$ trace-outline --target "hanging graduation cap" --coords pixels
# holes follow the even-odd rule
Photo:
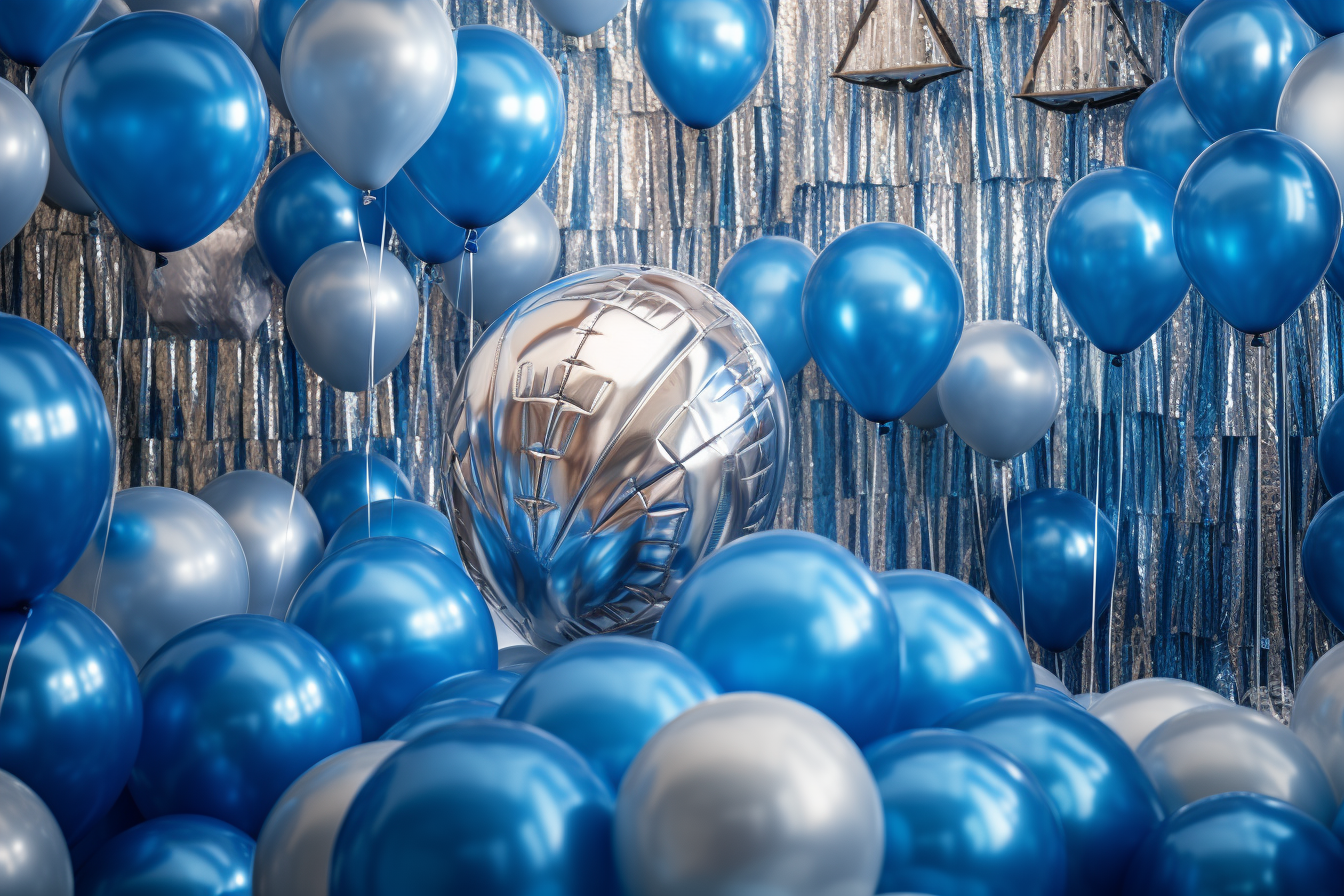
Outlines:
[[[851,83],[892,91],[903,85],[910,92],[918,91],[931,82],[968,69],[928,0],[867,0],[838,64],[831,76]]]
[[[1154,82],[1115,0],[1055,0],[1047,26],[1041,37],[1032,62],[1017,97],[1047,108],[1073,113],[1086,107],[1101,108],[1134,99]]]

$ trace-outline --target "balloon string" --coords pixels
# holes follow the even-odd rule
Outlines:
[[[1283,508],[1284,534],[1282,555],[1287,559],[1285,563],[1285,588],[1288,622],[1285,640],[1289,657],[1289,671],[1291,687],[1296,692],[1296,675],[1294,641],[1295,614],[1294,609],[1294,583],[1295,573],[1293,559],[1296,555],[1293,533],[1293,520],[1291,494],[1291,483],[1289,477],[1291,460],[1289,440],[1291,403],[1289,399],[1289,382],[1287,362],[1287,336],[1286,323],[1280,327],[1278,335],[1278,356],[1282,383],[1280,393],[1282,400],[1282,427],[1280,435],[1281,456],[1280,473]]]
[[[119,308],[117,345],[115,355],[115,407],[111,414],[114,431],[114,464],[112,490],[109,500],[107,523],[102,544],[99,563],[95,578],[92,600],[90,610],[96,614],[102,577],[104,569],[118,486],[120,465],[120,416],[123,392],[123,362],[125,313],[124,294],[124,285],[119,274],[119,266],[113,266],[118,272],[118,287],[117,291]],[[98,256],[102,256],[101,227],[95,235],[95,251]]]
[[[469,352],[474,349],[474,331],[475,327],[474,308],[474,249],[466,253],[467,257],[467,284],[469,296],[469,313],[467,322],[469,339]]]
[[[978,481],[978,466],[975,455],[971,455],[971,473],[974,495],[974,502],[979,551],[982,568],[986,581],[988,586],[988,572],[981,511],[981,496]]]
[[[1255,661],[1255,680],[1257,692],[1257,709],[1263,709],[1265,688],[1261,688],[1262,644],[1262,601],[1263,555],[1261,516],[1263,487],[1261,461],[1261,445],[1262,387],[1264,340],[1260,339],[1256,354],[1256,390],[1255,445],[1255,547],[1256,554],[1255,569],[1255,649],[1253,654]]]
[[[1024,644],[1030,649],[1027,633],[1027,623],[1025,613],[1025,603],[1024,590],[1018,570],[1012,542],[1009,512],[1009,466],[1012,461],[1000,461],[1000,467],[1002,482],[1002,494],[1005,530],[1015,582],[1018,591]],[[1020,521],[1019,529],[1023,528]]]
[[[419,331],[421,338],[419,366],[412,394],[410,433],[413,473],[420,454],[419,412],[420,399],[425,377],[425,370],[429,359],[427,334],[429,305],[432,293],[433,277],[431,266],[422,262],[423,292],[423,300],[420,315]]]
[[[1126,382],[1123,368],[1121,368],[1120,380],[1118,417],[1119,425],[1118,469],[1117,474],[1116,529],[1117,538],[1116,561],[1111,574],[1112,590],[1112,600],[1114,600],[1114,581],[1119,568],[1119,540],[1120,526],[1123,509],[1124,485],[1126,420],[1125,414]],[[1111,635],[1111,615],[1108,613],[1108,629],[1107,633],[1108,655]],[[1094,542],[1094,553],[1096,548]]]
[[[1090,619],[1090,633],[1091,667],[1089,671],[1089,693],[1096,693],[1096,632],[1097,604],[1098,542],[1100,509],[1099,505],[1102,468],[1102,442],[1104,410],[1103,405],[1104,392],[1101,375],[1097,375],[1097,405],[1096,474],[1094,492],[1093,560],[1092,569],[1092,611]],[[1103,356],[1102,373],[1106,370]]]
[[[935,572],[938,568],[933,535],[933,524],[928,497],[928,479],[926,471],[927,456],[927,442],[926,435],[921,429],[920,436],[920,449],[919,468],[921,480],[921,492],[926,533],[927,534],[930,566]]]
[[[273,616],[284,571],[291,538],[292,517],[298,490],[298,484],[302,468],[304,448],[304,442],[301,435],[298,444],[298,454],[296,458],[293,481],[282,545],[281,555],[272,599],[268,608],[267,615]],[[282,462],[283,467],[283,450],[281,446]]]
[[[20,629],[7,664],[3,682],[0,686],[0,713],[2,713],[4,702],[13,668],[25,632],[31,618],[32,611],[31,606],[26,609],[25,619]]]
[[[377,284],[373,285],[373,271],[363,236],[361,216],[357,214],[357,229],[360,239],[360,244],[366,264],[366,274],[370,283],[371,336],[368,371],[366,400],[367,410],[367,423],[364,448],[365,462],[366,506],[367,529],[368,537],[372,538],[371,444],[373,435],[375,390],[375,360],[377,313],[377,296],[381,289],[382,258],[386,229],[386,206],[384,203],[384,214],[379,246],[379,264]],[[372,192],[366,193],[363,201],[365,205],[370,204]]]

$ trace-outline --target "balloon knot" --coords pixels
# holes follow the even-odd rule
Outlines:
[[[1123,360],[1120,355],[1116,355],[1112,357],[1111,362],[1112,366],[1119,368],[1123,366]]]
[[[888,422],[880,424],[878,431],[878,436],[883,436],[889,434],[892,429],[892,424]]]
[[[168,257],[164,254],[156,251],[155,256],[155,271],[168,265],[169,261]]]
[[[366,190],[362,198],[362,204],[365,206],[369,206],[375,202],[376,198],[372,191]]]
[[[1263,347],[1266,343],[1263,334],[1257,334],[1252,338],[1251,345],[1254,347]]]
[[[472,254],[477,254],[479,250],[478,242],[479,238],[479,231],[475,228],[467,230],[464,248],[465,252]]]

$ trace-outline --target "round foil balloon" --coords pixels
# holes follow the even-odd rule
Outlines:
[[[45,804],[28,786],[10,774],[0,770],[0,841],[3,858],[0,862],[0,891],[9,896],[74,896],[74,880],[70,855],[60,828]]]
[[[1221,695],[1194,683],[1177,679],[1156,677],[1130,681],[1101,696],[1088,710],[1091,714],[1105,723],[1133,749],[1137,749],[1146,737],[1161,724],[1185,710],[1204,705],[1231,706],[1231,702]]]
[[[769,526],[780,496],[788,450],[788,410],[779,373],[745,318],[713,290],[682,274],[655,268],[613,265],[571,275],[534,293],[488,330],[461,369],[445,418],[444,478],[448,508],[465,562],[488,599],[510,626],[536,644],[553,648],[583,635],[607,632],[643,633],[655,626],[669,594],[702,556],[731,539]]]
[[[1344,798],[1344,647],[1337,646],[1324,654],[1311,668],[1301,683],[1295,698],[1290,727],[1313,752],[1330,778],[1337,798]]]

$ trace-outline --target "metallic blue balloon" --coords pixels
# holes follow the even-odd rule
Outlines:
[[[1316,451],[1319,471],[1323,482],[1331,495],[1336,495],[1344,492],[1344,400],[1337,399],[1331,405],[1322,421],[1318,431]]]
[[[797,699],[824,713],[861,746],[892,732],[900,686],[900,632],[896,614],[878,582],[851,552],[824,538],[802,531],[778,530],[747,535],[713,552],[692,570],[667,606],[653,637],[678,649],[710,676],[725,691],[763,691]]]
[[[6,422],[0,429],[0,571],[0,609],[13,608],[54,588],[75,565],[94,530],[112,483],[112,433],[103,393],[81,358],[53,332],[22,318],[0,313],[0,419]]]
[[[328,459],[306,485],[303,492],[321,522],[324,538],[329,542],[339,527],[358,509],[386,499],[412,497],[410,482],[394,462],[376,453],[369,454],[366,473],[366,457],[363,452],[351,451],[338,454]]]
[[[930,727],[947,714],[976,699],[1000,693],[1030,693],[1034,685],[1032,664],[1020,634],[1002,611],[976,589],[950,576],[924,570],[900,570],[877,575],[896,613],[901,633],[900,689],[894,731]]]
[[[817,255],[802,243],[786,237],[766,236],[749,242],[737,250],[720,272],[715,286],[752,324],[785,379],[791,378],[805,367],[811,356],[803,330],[802,315],[803,286]]]
[[[457,698],[439,702],[409,712],[384,732],[378,739],[386,741],[411,741],[434,731],[471,719],[495,718],[499,709],[499,704],[487,701],[463,698]]]
[[[252,892],[252,864],[256,846],[253,839],[233,826],[209,817],[182,814],[157,818],[139,825],[114,838],[95,854],[77,875],[76,884],[78,896],[215,896],[249,896]]]
[[[1062,651],[1074,646],[1110,603],[1116,563],[1116,537],[1114,528],[1104,513],[1096,520],[1095,505],[1078,493],[1062,489],[1038,489],[1013,500],[1008,506],[1006,527],[1002,515],[993,526],[986,547],[989,584],[998,603],[1020,629],[1024,602],[1028,635],[1047,650]],[[1100,544],[1095,576],[1095,616],[1093,594],[1093,544]],[[1094,542],[1094,521],[1098,532]]]
[[[1037,781],[1006,754],[970,735],[955,731],[925,730],[890,736],[864,751],[882,798],[885,826],[885,858],[878,887],[882,892],[919,891],[954,896],[1063,896],[1065,883],[1065,843],[1061,823]]]
[[[359,241],[361,228],[365,242],[378,246],[382,235],[383,213],[377,204],[363,205],[361,192],[346,183],[316,152],[305,150],[288,158],[271,171],[258,193],[254,216],[257,247],[268,268],[283,285],[288,286],[303,263],[319,250],[335,243]]]
[[[1193,283],[1226,321],[1242,332],[1255,335],[1270,332],[1286,320],[1318,284],[1333,258],[1341,230],[1341,204],[1334,180],[1321,158],[1294,137],[1268,130],[1250,130],[1221,139],[1202,154],[1191,167],[1176,194],[1174,232],[1178,254]],[[1242,0],[1219,0],[1215,5]]]
[[[647,0],[641,6],[635,31],[640,63],[653,90],[670,112],[687,127],[702,129],[713,127],[723,121],[753,92],[769,64],[774,45],[774,21],[768,0]]]
[[[347,680],[330,654],[309,635],[294,626],[265,615],[236,615],[217,618],[194,626],[166,643],[140,671],[145,720],[144,737],[129,786],[137,805],[147,817],[178,814],[202,814],[225,821],[255,837],[271,807],[288,786],[315,763],[359,742],[359,711]]]
[[[1290,0],[1292,7],[1311,28],[1324,37],[1329,37],[1344,33],[1344,7],[1332,0]]]
[[[144,822],[145,818],[136,806],[128,788],[123,788],[113,805],[99,820],[95,822],[79,840],[70,844],[69,849],[73,867],[76,872],[105,844],[118,835]]]
[[[314,636],[332,654],[350,682],[359,706],[363,740],[374,740],[403,715],[424,689],[456,673],[496,667],[497,645],[492,619],[483,598],[461,565],[425,544],[405,538],[378,537],[361,541],[324,559],[303,583],[295,597],[286,619]]]
[[[856,411],[869,420],[886,423],[894,421],[913,408],[944,372],[961,337],[964,315],[962,285],[949,257],[930,239],[919,231],[899,223],[865,223],[841,235],[822,251],[807,278],[803,301],[803,325],[809,347],[821,370]]]
[[[466,232],[443,216],[424,197],[402,169],[386,187],[382,201],[385,205],[388,221],[406,246],[415,257],[428,264],[442,264],[450,261],[463,253],[466,239]]]
[[[1196,121],[1214,141],[1246,129],[1274,129],[1280,95],[1294,67],[1320,40],[1285,0],[1219,0],[1200,4],[1182,26],[1177,39],[1173,63],[1174,75],[1180,94]]]
[[[1125,893],[1129,896],[1222,896],[1226,894],[1252,894],[1256,896],[1339,895],[1344,893],[1344,848],[1328,829],[1289,804],[1256,794],[1232,793],[1209,797],[1186,806],[1165,820],[1136,856],[1128,872]]]
[[[1338,627],[1344,622],[1344,494],[1331,499],[1317,511],[1308,527],[1301,549],[1303,575],[1310,595],[1324,614]]]
[[[23,65],[40,67],[63,44],[78,32],[99,4],[99,0],[0,0],[0,50],[11,59]]]
[[[109,810],[124,787],[141,742],[142,705],[133,667],[112,632],[94,614],[70,599],[52,593],[33,602],[28,610],[0,612],[0,677],[9,679],[0,711],[0,766],[28,785],[47,804],[69,842],[76,842]]]
[[[667,645],[623,635],[582,639],[564,646],[536,665],[513,690],[499,709],[499,718],[531,724],[559,737],[579,752],[606,779],[615,793],[631,762],[650,737],[680,713],[720,694],[718,686],[688,658]]]
[[[502,704],[521,678],[518,673],[497,669],[470,671],[451,676],[433,685],[420,694],[408,709],[408,713],[442,702],[458,699],[474,700]]]
[[[305,0],[260,0],[258,8],[259,26],[259,35],[266,53],[278,69],[280,65],[284,41],[292,21],[299,8]]]
[[[508,216],[542,185],[559,156],[565,131],[566,101],[559,79],[547,59],[520,35],[488,24],[459,27],[456,33],[458,61],[457,82],[449,105],[432,136],[402,168],[412,182],[441,215],[463,228],[483,228]]]
[[[1046,697],[1022,694],[982,698],[941,721],[939,725],[965,731],[1004,751],[1034,776],[1051,801],[1061,821],[1065,835],[1070,896],[1108,896],[1119,893],[1126,867],[1151,830],[1161,821],[1163,815],[1157,795],[1130,748],[1102,722],[1076,707],[1068,707]]]
[[[248,195],[262,169],[269,146],[269,105],[262,83],[246,54],[221,32],[199,19],[175,13],[152,11],[118,17],[95,31],[69,66],[61,96],[61,124],[72,170],[101,210],[137,245],[155,252],[177,251],[194,245],[226,221]]]
[[[446,727],[406,745],[386,760],[358,793],[343,822],[333,851],[330,896],[404,896],[433,893],[506,893],[515,896],[617,896],[612,851],[613,797],[603,781],[574,750],[553,736],[529,726],[497,720],[479,720]]]
[[[374,502],[371,507],[366,506],[355,510],[333,534],[327,544],[324,556],[329,556],[355,542],[369,538],[390,536],[412,539],[430,547],[461,564],[461,558],[450,522],[442,513],[426,504],[402,498],[394,498]]]
[[[1176,252],[1171,226],[1176,190],[1161,177],[1140,168],[1116,167],[1096,171],[1071,186],[1053,213],[1047,232],[1046,258],[1053,287],[1075,322],[1101,351],[1117,355],[1128,354],[1148,340],[1171,316],[1189,291],[1190,281]]]
[[[1213,141],[1198,124],[1181,97],[1175,79],[1169,76],[1150,86],[1132,105],[1125,121],[1123,133],[1124,165],[1153,172],[1169,183],[1173,190],[1178,188],[1185,173],[1194,161]]]

